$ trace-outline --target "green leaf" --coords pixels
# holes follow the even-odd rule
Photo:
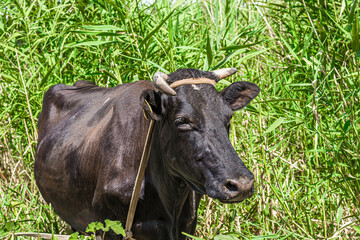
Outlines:
[[[269,47],[271,48],[267,48],[262,50],[251,52],[248,54],[247,54],[242,58],[238,60],[238,63],[240,63],[252,58],[271,49],[272,48],[274,47]]]
[[[159,70],[160,70],[165,73],[167,74],[171,73],[169,71],[165,69],[161,66],[156,63],[149,60],[148,61],[147,59],[146,64],[154,67],[158,69]]]
[[[91,222],[93,223],[90,223],[86,229],[86,232],[95,232],[96,230],[95,231],[95,226],[96,222]]]
[[[207,57],[208,67],[210,68],[212,62],[213,56],[211,46],[209,35],[209,33],[207,33],[207,40],[206,51]]]
[[[250,238],[255,240],[266,239],[275,239],[279,238],[279,235],[259,235],[261,236],[257,236]],[[290,238],[285,238],[288,239]]]
[[[354,52],[357,53],[359,49],[360,44],[359,37],[359,22],[357,18],[357,13],[355,19],[355,20],[352,26],[351,35],[352,36],[351,45]]]
[[[358,226],[354,226],[354,230],[359,234],[360,234],[360,227]]]
[[[10,221],[11,222],[7,222],[5,225],[5,230],[9,232],[13,231],[14,229],[15,231],[15,226],[14,222]]]
[[[96,46],[106,44],[112,43],[116,43],[119,41],[103,41],[99,40],[101,41],[87,41],[76,43],[72,46]]]
[[[237,50],[228,54],[224,59],[220,61],[217,65],[210,69],[218,69],[232,58],[246,51],[244,50],[246,49],[240,49],[238,50]]]
[[[349,21],[347,21],[351,24],[354,18],[355,8],[358,6],[357,3],[358,0],[353,0],[353,4],[351,8],[349,16]]]
[[[70,31],[73,33],[84,34],[88,35],[101,36],[124,36],[124,33],[114,33],[110,32],[94,31],[87,31],[81,30],[77,30],[75,31]]]
[[[104,225],[100,222],[96,222],[95,226],[96,230],[103,230],[104,229]]]
[[[82,27],[88,30],[99,31],[124,31],[124,29],[111,25],[86,25],[82,26]]]
[[[351,121],[349,120],[347,120],[344,125],[343,130],[344,134],[347,132],[349,125],[350,127]]]
[[[175,49],[180,49],[189,50],[193,50],[197,51],[200,49],[198,48],[197,48],[189,46],[177,46],[179,47],[175,47]]]
[[[229,81],[225,79],[221,79],[218,83],[223,84],[227,86],[231,85],[231,81],[230,83]]]
[[[338,209],[336,217],[337,222],[338,226],[342,218],[343,210],[342,206],[340,205],[339,209]]]
[[[104,73],[111,78],[119,82],[119,81],[113,74],[106,70],[103,70]]]
[[[94,233],[98,230],[103,230],[104,228],[103,224],[99,222],[93,222],[91,223],[90,223],[86,229],[86,232],[90,232]]]
[[[285,119],[281,117],[279,118],[275,121],[275,122],[271,124],[267,130],[266,130],[264,134],[266,134],[274,130],[284,122],[285,120]]]
[[[117,234],[119,235],[120,234],[125,237],[126,236],[124,228],[123,229],[122,225],[120,221],[116,221],[108,220],[109,219],[105,220],[106,226],[106,228],[110,228],[112,230]]]
[[[77,232],[75,232],[71,234],[69,238],[69,240],[77,240],[79,235],[79,233]]]
[[[231,235],[223,235],[221,234],[216,236],[215,235],[214,240],[237,240],[240,239],[236,237]]]

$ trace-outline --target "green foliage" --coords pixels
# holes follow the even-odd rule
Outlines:
[[[91,232],[95,234],[96,231],[98,230],[102,230],[103,232],[107,232],[111,229],[112,230],[117,234],[119,235],[120,234],[123,236],[125,236],[125,230],[124,230],[120,221],[113,221],[106,219],[105,222],[106,226],[104,227],[103,223],[97,222],[90,223],[86,230],[86,232]]]
[[[360,104],[359,57],[360,53],[359,20],[359,0],[295,0],[253,1],[235,0],[213,1],[156,1],[152,5],[137,1],[114,0],[110,1],[95,0],[60,1],[0,0],[0,237],[12,236],[14,232],[42,232],[66,234],[70,232],[67,226],[42,199],[34,181],[33,168],[37,135],[37,118],[41,110],[43,94],[52,85],[60,83],[71,84],[78,80],[89,80],[99,85],[111,87],[141,79],[149,80],[156,71],[171,72],[183,67],[210,70],[225,67],[237,67],[239,73],[217,84],[218,91],[235,81],[250,81],[259,85],[262,92],[247,108],[234,114],[230,137],[235,148],[245,163],[255,174],[257,187],[254,196],[240,204],[225,205],[204,196],[198,212],[199,222],[195,236],[200,239],[309,239],[330,238],[351,239],[359,236],[360,208]]]
[[[354,226],[355,231],[359,234],[360,234],[360,227],[358,226]]]
[[[122,235],[124,237],[126,236],[125,231],[120,221],[113,221],[106,219],[105,222],[105,228],[102,222],[93,222],[89,224],[86,230],[87,233],[91,233],[91,236],[86,238],[87,239],[95,239],[95,237],[100,230],[102,233],[102,239],[105,239],[105,234],[111,230],[114,232],[118,235]],[[77,232],[73,232],[75,233],[71,234],[69,240],[85,239],[85,235],[79,235],[79,233]]]
[[[71,234],[69,238],[69,240],[76,240],[81,239],[81,240],[85,239],[85,236],[83,235],[79,235],[79,232],[75,232]]]

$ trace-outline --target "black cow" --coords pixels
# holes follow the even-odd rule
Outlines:
[[[255,84],[248,82],[235,82],[219,93],[211,84],[187,84],[174,88],[176,96],[169,96],[157,90],[151,81],[139,81],[110,88],[100,87],[90,82],[78,81],[72,86],[60,84],[53,86],[45,93],[42,111],[39,116],[39,136],[35,164],[35,177],[40,191],[47,202],[52,204],[56,213],[74,229],[84,231],[89,223],[107,219],[125,221],[149,124],[143,113],[155,121],[149,160],[142,185],[132,230],[135,239],[168,240],[186,239],[182,232],[194,233],[197,219],[197,210],[201,196],[205,194],[226,203],[237,203],[253,195],[253,175],[245,166],[230,143],[228,136],[231,117],[234,111],[242,108],[258,95],[260,89]],[[155,75],[170,84],[182,79],[197,78],[211,79],[217,81],[234,73],[237,69],[222,69],[210,72],[205,72],[194,69],[181,69],[168,75],[158,73]],[[108,235],[109,239],[122,237]],[[151,105],[152,112],[149,107],[145,100]]]

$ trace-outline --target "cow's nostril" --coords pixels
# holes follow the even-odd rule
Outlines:
[[[227,202],[233,202],[231,203],[238,202],[239,202],[253,195],[253,191],[254,187],[253,188],[254,183],[254,179],[252,178],[248,178],[241,176],[243,177],[241,177],[237,179],[228,179],[225,181],[223,183],[224,196],[227,198]]]
[[[229,191],[233,192],[237,192],[238,190],[238,188],[236,182],[232,181],[233,180],[228,180],[225,185],[225,186]]]

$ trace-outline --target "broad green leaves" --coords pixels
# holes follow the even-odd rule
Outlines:
[[[98,222],[96,222],[90,223],[86,230],[86,232],[89,232],[94,233],[99,230],[102,230],[103,232],[107,232],[110,230],[114,231],[116,234],[120,235],[125,236],[125,232],[120,221],[112,221],[107,219],[106,221],[105,219],[105,228],[104,225],[102,223]]]
[[[106,219],[105,221],[105,225],[104,227],[103,223],[97,222],[93,222],[89,224],[86,230],[87,233],[91,233],[90,239],[94,239],[96,234],[99,234],[99,231],[101,231],[102,237],[103,240],[106,234],[106,233],[111,230],[116,233],[114,234],[120,235],[124,237],[126,236],[125,231],[120,221],[114,221]],[[81,235],[80,236],[78,232],[74,232],[76,233],[71,234],[69,240],[76,240],[80,239],[81,240],[85,239],[85,236]],[[87,236],[86,239],[89,239]]]
[[[280,117],[269,126],[264,133],[265,134],[269,133],[269,132],[273,131],[282,124],[285,120],[284,118]]]

